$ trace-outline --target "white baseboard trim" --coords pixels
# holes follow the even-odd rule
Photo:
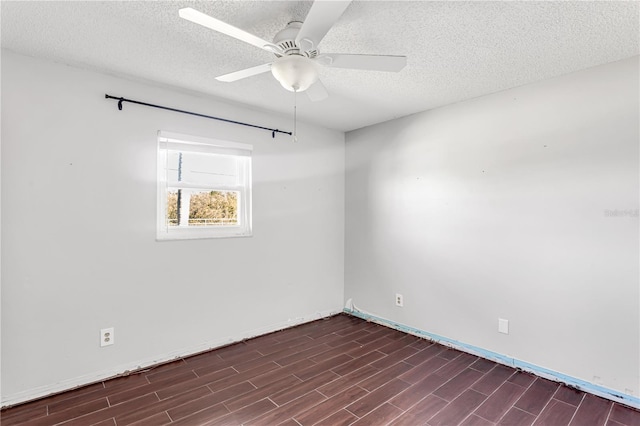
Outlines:
[[[471,345],[408,326],[383,318],[357,310],[349,300],[343,311],[356,317],[407,333],[431,340],[440,344],[505,365],[522,370],[553,381],[562,383],[585,392],[635,408],[640,410],[640,398],[576,378],[542,367]]]
[[[285,321],[241,333],[227,338],[210,341],[194,346],[182,349],[145,359],[114,367],[107,370],[100,371],[32,389],[9,395],[2,395],[1,408],[9,407],[85,386],[113,378],[130,374],[155,366],[235,343],[245,340],[296,326],[305,323],[328,317],[343,312],[341,307]]]

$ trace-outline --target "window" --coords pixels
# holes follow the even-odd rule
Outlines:
[[[252,145],[241,144],[159,131],[158,136],[158,193],[157,238],[161,240],[251,236],[251,159]]]

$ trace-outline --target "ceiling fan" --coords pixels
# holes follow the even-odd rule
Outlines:
[[[317,0],[313,4],[304,22],[292,21],[282,30],[275,35],[273,43],[191,8],[184,8],[179,10],[180,17],[213,30],[217,31],[275,54],[276,58],[273,62],[215,77],[217,81],[232,82],[270,71],[286,90],[297,92],[306,91],[311,101],[320,101],[329,96],[327,90],[318,78],[317,64],[332,67],[393,72],[398,72],[406,66],[406,56],[326,53],[320,53],[317,46],[352,1],[337,1]]]

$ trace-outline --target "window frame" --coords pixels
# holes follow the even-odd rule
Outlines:
[[[158,131],[157,143],[157,230],[156,237],[157,241],[220,238],[248,237],[252,236],[252,177],[251,173],[253,145],[163,131]],[[167,215],[167,195],[170,189],[183,189],[189,191],[231,191],[238,192],[237,203],[237,225],[189,226],[169,226],[169,221]],[[169,151],[175,151],[235,157],[237,162],[240,181],[236,185],[220,184],[199,184],[191,182],[169,182],[168,173]]]

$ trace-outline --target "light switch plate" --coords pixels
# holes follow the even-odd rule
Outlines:
[[[509,321],[505,319],[499,318],[498,321],[498,331],[501,333],[505,334],[509,334]]]

